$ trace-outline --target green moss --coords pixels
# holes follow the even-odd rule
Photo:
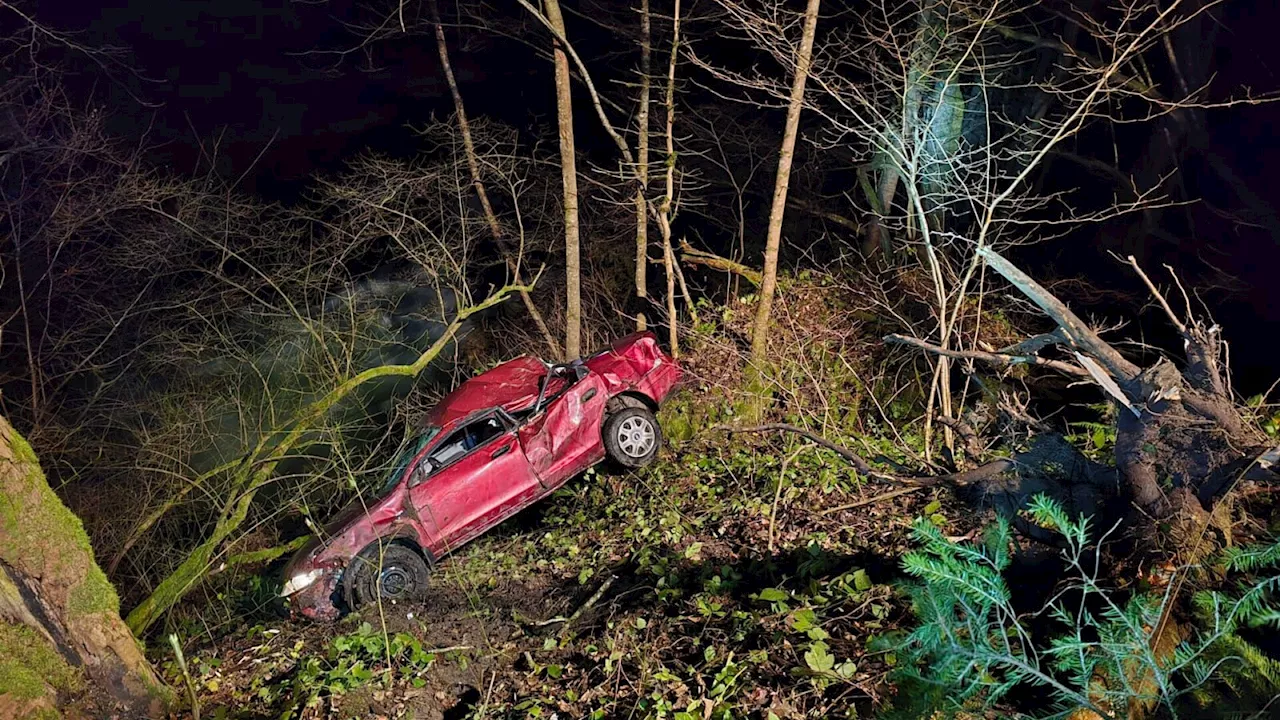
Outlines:
[[[67,610],[71,616],[78,616],[102,613],[115,614],[119,612],[119,601],[116,591],[103,572],[97,565],[92,564],[83,581],[72,589]]]
[[[94,561],[92,547],[80,519],[65,506],[49,486],[41,470],[34,450],[16,430],[10,429],[7,438],[19,472],[10,473],[0,497],[0,518],[5,531],[0,542],[0,557],[32,567],[37,567],[69,579],[81,578],[72,589],[68,608],[73,615],[100,612],[118,613],[119,604],[116,592]]]
[[[79,671],[67,664],[40,634],[29,627],[5,624],[0,626],[0,695],[9,694],[21,699],[35,699],[45,696],[50,688],[65,692],[78,689],[82,683]]]

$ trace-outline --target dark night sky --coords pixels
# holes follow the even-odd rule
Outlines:
[[[270,195],[285,194],[313,170],[334,168],[341,159],[367,147],[394,153],[412,152],[413,140],[406,127],[452,111],[432,37],[419,36],[379,44],[373,70],[356,54],[344,60],[319,51],[351,47],[355,37],[341,30],[340,21],[349,19],[352,3],[347,0],[315,4],[275,0],[184,0],[178,3],[149,0],[63,0],[39,3],[36,16],[65,30],[82,30],[85,44],[121,46],[143,80],[117,73],[116,82],[104,82],[96,71],[79,80],[94,83],[101,103],[109,105],[113,131],[129,137],[146,131],[151,141],[162,144],[158,157],[179,172],[190,172],[199,160],[198,139],[206,144],[221,135],[220,168],[237,176],[252,167],[247,188]],[[530,80],[544,68],[532,52],[511,41],[491,41],[468,32],[469,49],[458,48],[457,35],[450,34],[453,63],[472,115],[495,114],[513,124],[528,123],[532,113],[552,111],[552,89],[545,83]],[[146,107],[130,98],[131,92],[160,107]]]
[[[46,0],[31,6],[39,19],[65,30],[82,30],[84,43],[124,46],[130,61],[148,81],[103,82],[100,73],[88,72],[79,81],[94,84],[117,132],[130,137],[146,131],[151,141],[161,143],[157,158],[180,173],[192,172],[199,160],[197,138],[207,142],[225,130],[219,153],[222,171],[237,176],[253,167],[243,187],[273,198],[291,198],[312,171],[336,167],[342,159],[367,147],[398,154],[412,153],[417,145],[405,125],[452,112],[431,37],[419,36],[379,46],[379,68],[364,72],[350,59],[336,73],[323,70],[334,61],[311,51],[349,46],[354,36],[342,33],[338,19],[349,18],[355,0],[307,3],[284,0]],[[1092,273],[1100,262],[1116,265],[1102,251],[1132,252],[1148,263],[1170,262],[1181,270],[1207,262],[1240,279],[1245,288],[1217,313],[1238,350],[1234,360],[1247,366],[1245,374],[1274,378],[1270,336],[1280,335],[1280,284],[1273,279],[1280,262],[1280,234],[1275,229],[1240,226],[1223,219],[1197,231],[1195,239],[1158,249],[1139,238],[1137,246],[1119,247],[1099,237],[1087,253],[1061,247],[1052,261],[1057,275]],[[461,48],[459,31],[450,31],[451,50],[470,115],[489,115],[546,139],[554,138],[553,92],[549,64],[516,42],[468,30]],[[1231,0],[1218,10],[1221,25],[1213,55],[1216,89],[1247,87],[1264,92],[1280,89],[1280,45],[1273,36],[1280,25],[1280,3]],[[1244,181],[1275,220],[1280,202],[1280,183],[1274,182],[1280,162],[1280,105],[1206,112],[1208,149]],[[1184,165],[1190,185],[1217,206],[1241,206],[1202,166]],[[580,144],[591,149],[601,133],[588,113],[578,113]],[[591,25],[570,17],[570,33],[590,43]],[[122,83],[160,107],[147,108],[131,100]],[[600,61],[600,72],[609,71],[611,63]]]

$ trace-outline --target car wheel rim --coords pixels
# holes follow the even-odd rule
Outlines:
[[[624,420],[619,426],[617,432],[618,444],[623,453],[632,458],[642,458],[648,455],[654,447],[656,440],[656,435],[653,425],[646,418],[639,416],[633,416]]]
[[[407,572],[402,568],[394,566],[383,568],[379,578],[379,588],[381,596],[388,599],[395,599],[406,595],[412,585],[412,580]]]

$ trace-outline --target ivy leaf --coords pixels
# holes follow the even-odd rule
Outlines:
[[[855,589],[859,591],[868,591],[873,585],[867,573],[864,569],[859,569],[854,572],[853,577]]]
[[[787,600],[788,596],[785,591],[775,588],[765,588],[759,592],[757,596],[759,600],[766,602],[781,602]]]
[[[805,632],[817,625],[816,615],[812,609],[802,609],[795,612],[792,617],[792,626],[795,631],[800,632]]]
[[[820,641],[812,643],[809,650],[805,652],[804,657],[807,666],[816,673],[828,673],[834,668],[835,662],[835,658],[828,652],[826,644]]]

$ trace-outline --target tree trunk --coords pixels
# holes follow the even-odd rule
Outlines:
[[[666,273],[667,295],[666,300],[668,319],[668,342],[673,358],[679,359],[678,324],[675,296],[676,280],[679,276],[680,284],[691,312],[693,308],[674,256],[671,222],[673,218],[676,156],[674,142],[675,94],[675,72],[678,59],[680,23],[680,1],[674,3],[672,38],[665,97],[666,119],[665,131],[664,192],[658,211],[663,247],[664,268]]]
[[[809,71],[820,4],[820,0],[808,0],[804,19],[802,39],[796,60],[795,74],[790,95],[769,220],[759,301],[753,328],[751,358],[748,373],[748,383],[751,390],[758,391],[762,388],[767,352],[768,329],[772,304],[777,282],[777,266],[781,241],[782,226],[805,86]],[[754,409],[758,416],[763,407],[761,400]]]
[[[447,83],[450,89],[472,183],[482,207],[487,224],[512,277],[512,281],[520,286],[524,284],[518,261],[513,258],[481,177],[480,167],[463,102],[453,71],[439,14],[437,0],[430,0],[429,11],[434,25],[438,51]],[[528,291],[522,290],[520,294],[524,306],[548,346],[552,359],[565,360],[564,354],[545,322]]]
[[[0,717],[57,717],[59,701],[89,686],[94,697],[110,698],[117,707],[98,709],[108,712],[124,711],[129,717],[160,717],[169,695],[148,664],[134,638],[120,618],[118,595],[94,560],[88,538],[79,519],[66,508],[50,488],[28,443],[0,416],[0,668]]]
[[[639,86],[639,107],[637,113],[637,128],[638,132],[636,170],[638,185],[635,197],[635,208],[637,225],[636,234],[635,286],[637,302],[636,330],[645,330],[647,325],[645,310],[648,304],[647,281],[648,210],[646,197],[648,181],[650,81],[651,61],[651,17],[649,0],[641,0],[641,56]]]
[[[568,58],[560,42],[556,40],[554,52],[555,80],[560,151],[562,165],[563,201],[565,227],[566,297],[565,319],[566,323],[564,350],[567,358],[580,357],[581,313],[580,280],[580,253],[575,148],[570,74]],[[554,31],[561,37],[567,37],[558,0],[544,0],[545,16]]]

